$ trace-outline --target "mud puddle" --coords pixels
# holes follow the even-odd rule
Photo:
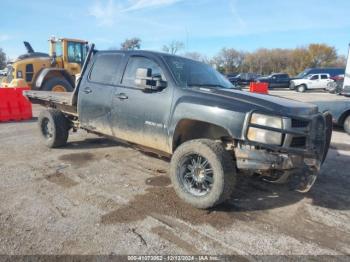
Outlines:
[[[163,187],[167,186],[171,184],[170,178],[167,176],[154,176],[156,177],[149,178],[145,180],[146,185],[161,187]]]
[[[89,161],[96,159],[96,157],[94,154],[90,153],[74,153],[70,154],[60,155],[59,160],[70,163],[72,165],[76,167],[79,167],[84,165]]]
[[[45,179],[50,182],[58,185],[65,188],[70,188],[75,186],[79,184],[79,183],[68,177],[62,173],[58,172],[45,176]]]
[[[240,207],[232,203],[225,203],[211,210],[202,210],[194,208],[179,199],[172,187],[164,187],[157,186],[147,189],[145,194],[140,195],[136,195],[134,199],[127,204],[101,217],[101,224],[128,223],[145,219],[147,216],[158,215],[164,215],[177,218],[192,224],[209,224],[218,229],[227,227],[235,223],[236,219],[247,221],[253,220],[256,214],[252,212],[240,212]],[[169,179],[161,178],[165,182],[170,183]]]

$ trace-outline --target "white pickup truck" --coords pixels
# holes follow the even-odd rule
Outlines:
[[[305,92],[306,90],[313,89],[326,89],[328,84],[334,81],[331,79],[329,74],[312,74],[304,78],[291,80],[290,85],[290,89],[294,89],[298,92]]]

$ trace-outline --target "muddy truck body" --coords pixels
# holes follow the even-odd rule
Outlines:
[[[25,93],[29,100],[47,107],[40,114],[38,122],[40,131],[47,147],[61,147],[67,143],[69,130],[75,131],[80,128],[101,135],[118,139],[170,158],[170,174],[173,186],[179,197],[188,203],[198,208],[210,208],[228,199],[234,189],[238,172],[258,175],[266,181],[274,183],[289,183],[293,189],[302,192],[307,192],[313,185],[328,151],[332,129],[332,116],[327,113],[319,114],[317,106],[271,96],[250,93],[234,89],[231,83],[223,76],[208,65],[178,56],[148,51],[94,51],[92,47],[83,66],[81,77],[73,93],[59,93],[40,91],[29,91]]]

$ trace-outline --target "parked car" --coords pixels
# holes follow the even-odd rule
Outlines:
[[[343,97],[345,98],[341,100],[329,101],[312,101],[313,104],[317,105],[320,111],[323,112],[329,112],[332,114],[333,122],[336,125],[343,128],[350,136],[350,98]]]
[[[332,76],[330,78],[335,81],[344,81],[344,79],[345,75],[343,74],[340,75]]]
[[[345,74],[345,68],[307,68],[302,72],[298,74],[296,78],[304,78],[312,74],[329,74],[331,77],[339,75]]]
[[[295,79],[290,81],[290,89],[294,89],[298,92],[304,92],[308,90],[317,89],[323,89],[325,90],[330,82],[335,82],[331,79],[329,74],[313,74],[301,79]]]
[[[45,91],[28,91],[24,94],[34,103],[40,104],[46,107],[40,114],[38,124],[42,139],[48,147],[60,147],[66,145],[70,129],[76,130],[80,128],[91,132],[116,138],[171,158],[170,169],[170,176],[175,191],[182,200],[198,208],[210,208],[229,198],[235,187],[237,172],[250,171],[275,183],[290,182],[297,191],[306,192],[312,187],[328,150],[332,129],[331,117],[329,113],[322,114],[318,112],[317,106],[281,98],[257,94],[236,90],[228,80],[210,66],[197,61],[168,54],[144,51],[95,51],[91,48],[84,63],[81,76],[73,93],[61,93]]]
[[[291,79],[288,74],[282,73],[274,73],[276,74],[272,74],[266,77],[260,77],[255,80],[258,82],[262,82],[267,83],[269,84],[269,88],[289,88]]]
[[[0,77],[3,76],[7,76],[7,69],[6,68],[2,70],[0,70]]]
[[[328,91],[329,93],[336,94],[341,94],[343,90],[343,87],[345,75],[338,75],[330,78],[334,81],[327,84],[326,91]]]
[[[240,73],[234,77],[230,77],[228,78],[231,83],[236,86],[246,86],[250,84],[250,82],[254,82],[259,76],[258,74],[250,73]]]

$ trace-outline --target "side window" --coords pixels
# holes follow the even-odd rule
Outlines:
[[[321,79],[328,79],[328,76],[326,75],[321,75]]]
[[[56,45],[56,51],[55,49],[56,55],[57,57],[61,57],[62,55],[62,42],[57,42]]]
[[[162,71],[158,64],[152,60],[144,57],[131,57],[128,62],[123,78],[122,83],[125,86],[133,87],[137,87],[135,84],[136,72],[138,68],[148,68],[152,69],[152,75],[153,77],[157,77],[161,76],[162,80],[166,80]]]
[[[312,76],[310,80],[318,80],[319,76],[318,78],[318,75],[313,75],[315,76]]]
[[[34,71],[33,64],[27,64],[26,67],[25,78],[26,82],[31,82],[34,74]]]
[[[118,70],[119,70],[123,55],[119,54],[103,54],[97,56],[90,74],[89,79],[90,81],[105,84],[113,85],[118,84],[118,75],[119,77]]]

